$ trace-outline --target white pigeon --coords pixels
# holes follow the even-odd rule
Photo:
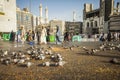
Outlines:
[[[30,56],[31,52],[29,49],[27,52]]]
[[[63,61],[59,61],[58,64],[58,66],[62,66],[67,62]]]
[[[62,61],[64,59],[61,57],[57,59],[59,60],[57,61]]]
[[[50,66],[50,62],[45,62],[45,66]]]
[[[82,50],[89,51],[86,47],[81,47],[84,49]]]
[[[16,53],[17,52],[14,52],[10,53],[14,56]]]
[[[5,56],[8,55],[8,51],[6,51],[2,54]]]
[[[3,58],[1,58],[0,61],[2,62],[6,59]]]
[[[12,62],[16,64],[19,60],[20,59],[13,59]]]
[[[5,63],[6,65],[10,64],[10,61],[6,60],[5,59]]]
[[[26,61],[23,59],[21,59],[17,62],[20,64],[24,63]]]
[[[30,60],[30,57],[26,57],[25,59],[26,61]]]
[[[27,61],[26,65],[28,68],[34,63],[28,62]]]

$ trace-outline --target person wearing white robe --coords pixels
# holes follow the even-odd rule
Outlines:
[[[25,32],[24,26],[22,26],[21,29],[21,36],[22,44],[24,44],[25,40],[25,35],[26,37]]]
[[[43,44],[41,43],[47,44],[46,39],[47,34],[46,30],[47,29],[42,27],[42,29],[40,39],[40,43]]]

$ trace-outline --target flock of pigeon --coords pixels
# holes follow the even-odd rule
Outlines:
[[[4,50],[0,50],[0,59],[1,63],[6,65],[15,64],[20,64],[24,65],[29,68],[30,66],[34,65],[34,61],[33,63],[32,60],[42,60],[42,61],[41,65],[44,66],[52,66],[50,65],[54,66],[52,65],[57,66],[62,66],[67,62],[63,61],[63,58],[61,54],[57,53],[53,53],[51,48],[49,45],[49,49],[44,49],[46,48],[33,46],[28,48],[27,48],[25,52],[21,51],[16,51]],[[104,43],[100,45],[99,48],[93,49],[87,49],[86,47],[82,47],[83,50],[86,51],[87,54],[94,54],[98,52],[99,51],[112,50],[116,50],[120,51],[120,44],[106,43]],[[68,47],[64,46],[61,46],[65,49],[73,50],[73,49],[75,46]],[[115,58],[111,60],[110,61],[110,62],[115,63],[119,63],[119,61]],[[80,46],[76,46],[77,49]],[[46,61],[47,60],[49,61]]]
[[[86,53],[91,54],[95,54],[96,52],[109,50],[116,50],[120,51],[120,44],[107,43],[104,43],[100,45],[99,48],[93,49],[89,49],[85,47],[82,47],[85,52],[86,50]]]
[[[100,45],[99,48],[93,49],[89,49],[85,47],[82,47],[84,51],[86,51],[87,54],[91,54],[91,55],[95,54],[100,51],[104,51],[108,50],[112,51],[113,50],[118,50],[116,51],[120,52],[120,43],[118,44],[108,43],[104,43]],[[116,58],[114,58],[110,60],[111,63],[120,64],[120,61]]]
[[[42,60],[41,66],[52,66],[50,65],[58,66],[62,66],[67,62],[63,61],[63,58],[61,54],[57,53],[54,53],[50,50],[52,49],[46,49],[42,47],[39,47],[39,48],[35,46],[33,46],[28,48],[27,48],[25,52],[21,51],[14,51],[4,50],[0,50],[0,60],[2,64],[8,65],[13,64],[20,65],[24,65],[29,68],[30,67],[35,64],[34,63],[34,62],[31,61],[33,60]],[[47,60],[49,61],[46,61]]]

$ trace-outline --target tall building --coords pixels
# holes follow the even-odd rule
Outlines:
[[[15,33],[17,31],[16,26],[16,0],[0,0],[0,32],[7,32],[7,33],[12,31],[12,29]],[[11,5],[12,5],[12,6],[11,7]]]
[[[99,33],[101,28],[100,27],[100,23],[99,25],[100,19],[100,9],[94,9],[93,11],[93,5],[91,4],[84,4],[83,18],[83,33],[88,34],[94,34]]]
[[[45,11],[45,24],[48,24],[48,8],[46,6]]]
[[[26,31],[31,30],[32,30],[33,25],[32,16],[33,16],[32,13],[29,12],[28,8],[23,8],[23,10],[22,10],[19,8],[16,9],[17,15],[16,13],[17,17],[17,28],[18,30],[21,26],[22,25],[23,25]]]
[[[32,30],[35,31],[35,30],[38,25],[37,22],[38,24],[37,17],[38,16],[33,15],[32,18]]]
[[[74,10],[73,12],[73,22],[77,21],[76,20],[76,14]]]
[[[97,34],[103,32],[103,33],[107,33],[109,31],[108,28],[108,22],[110,18],[108,17],[111,15],[112,9],[113,5],[112,7],[113,1],[114,0],[100,0],[100,7],[97,9],[93,9],[93,5],[91,4],[84,4],[83,17],[83,27],[84,33],[89,34]]]
[[[40,18],[39,21],[40,19],[40,24],[44,23],[43,22],[42,10],[42,5],[41,3],[39,7],[40,14]]]
[[[43,10],[42,12],[43,9],[42,4],[40,4],[39,9],[39,17],[35,18],[37,19],[36,22],[36,26],[37,24],[36,29],[37,30],[41,30],[42,27],[50,28],[49,27],[48,14],[48,8],[46,6],[45,11],[45,17],[43,17]]]

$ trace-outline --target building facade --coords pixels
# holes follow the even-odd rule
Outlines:
[[[39,21],[37,17],[38,16],[33,15],[32,18],[32,29],[34,32],[36,28],[39,24]]]
[[[17,29],[16,28],[16,0],[0,0],[0,32],[11,32],[13,30],[15,33]],[[11,5],[12,5],[12,6],[11,7]]]
[[[65,21],[65,31],[70,33],[71,34],[82,34],[82,22],[71,22],[67,21],[66,23]]]
[[[31,30],[32,30],[33,26],[33,19],[32,21],[33,17],[32,13],[29,12],[28,8],[25,8],[22,10],[19,8],[16,9],[17,23],[17,29],[18,29],[22,26],[20,25],[24,26],[24,27],[26,31]]]
[[[51,20],[49,24],[50,26],[50,31],[51,35],[55,35],[56,31],[56,25],[60,27],[61,35],[65,34],[64,33],[65,27],[65,22],[61,20],[53,19],[55,20]]]
[[[110,18],[109,17],[112,11],[113,0],[100,0],[100,7],[97,9],[93,9],[93,4],[84,4],[83,17],[83,32],[86,34],[92,34],[107,33],[109,31],[108,28],[108,22]]]
[[[115,7],[112,8],[112,12],[110,16],[109,25],[108,25],[110,33],[111,32],[120,32],[120,2],[117,2],[116,7]],[[114,6],[114,4],[112,5]]]

